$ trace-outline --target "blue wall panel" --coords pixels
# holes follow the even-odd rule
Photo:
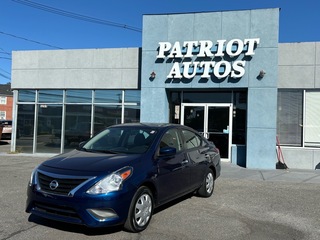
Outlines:
[[[279,9],[266,9],[220,12],[196,13],[164,15],[144,15],[143,20],[142,70],[141,77],[141,121],[156,122],[169,121],[169,105],[165,89],[209,89],[222,89],[226,90],[239,89],[248,89],[247,143],[247,167],[254,168],[275,168],[276,123],[278,68],[278,47]],[[166,79],[175,61],[182,65],[182,62],[198,61],[196,53],[190,59],[157,59],[159,42],[169,42],[173,45],[177,40],[182,45],[184,41],[192,41],[209,40],[215,44],[218,40],[226,40],[239,39],[243,41],[243,39],[260,38],[260,42],[255,49],[253,56],[245,56],[244,53],[232,58],[226,55],[221,59],[214,58],[205,61],[219,61],[224,60],[232,64],[237,60],[245,60],[245,74],[239,79],[230,78],[220,79],[213,77],[207,79],[201,78],[201,74],[197,74],[193,79]],[[267,74],[262,78],[258,77],[260,70],[264,70]],[[156,79],[150,79],[150,74],[153,70],[156,74]]]

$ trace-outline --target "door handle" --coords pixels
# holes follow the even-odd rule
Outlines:
[[[182,161],[182,164],[187,164],[189,161],[186,159]]]

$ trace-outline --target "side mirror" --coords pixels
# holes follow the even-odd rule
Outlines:
[[[77,149],[81,149],[86,143],[88,141],[84,141],[80,142]]]
[[[164,148],[160,148],[160,153],[159,151],[160,156],[171,156],[176,154],[176,148],[170,147],[162,147]]]

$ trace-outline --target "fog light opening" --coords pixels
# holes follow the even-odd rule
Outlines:
[[[108,219],[115,218],[119,217],[118,216],[112,209],[87,209],[87,210],[93,217],[99,221],[104,221]]]

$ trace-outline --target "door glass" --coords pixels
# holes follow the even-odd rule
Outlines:
[[[202,134],[204,133],[204,106],[185,106],[184,111],[184,125],[188,126],[196,130]]]
[[[62,105],[55,105],[40,104],[38,107],[38,113],[37,136],[37,146],[36,153],[60,153],[61,143],[61,135],[62,113]]]
[[[212,141],[217,147],[220,151],[221,158],[228,158],[228,154],[229,132],[229,107],[211,107],[211,105],[208,109],[208,131],[209,141]]]

